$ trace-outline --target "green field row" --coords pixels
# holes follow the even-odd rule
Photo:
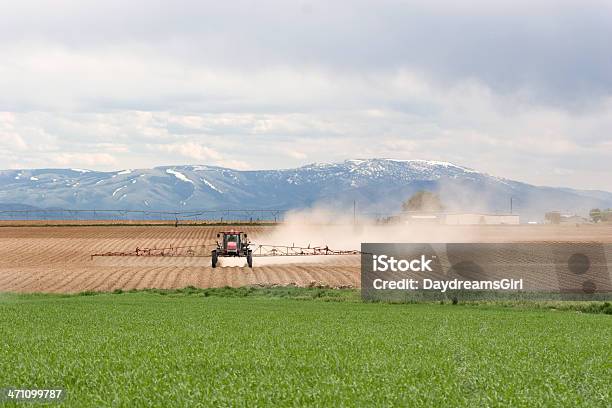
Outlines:
[[[612,396],[612,316],[604,314],[591,314],[540,308],[509,308],[496,305],[408,304],[360,303],[355,291],[280,289],[264,291],[218,289],[69,296],[0,294],[0,387],[39,388],[63,387],[68,391],[64,406],[317,406],[603,406],[609,406]]]

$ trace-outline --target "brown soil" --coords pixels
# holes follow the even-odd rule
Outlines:
[[[103,257],[91,259],[90,254],[111,251],[131,251],[138,247],[200,245],[214,242],[216,233],[230,227],[206,226],[188,226],[176,228],[168,226],[56,226],[16,227],[0,226],[0,292],[46,292],[69,293],[91,290],[100,291],[141,288],[180,288],[190,285],[198,287],[210,287],[256,285],[291,285],[308,286],[327,285],[333,287],[360,287],[360,256],[319,257],[312,259],[271,260],[262,258],[254,258],[255,267],[251,269],[237,265],[212,269],[209,257]],[[592,241],[612,243],[612,226],[588,226],[569,226],[458,227],[453,230],[458,236],[478,237],[477,242],[566,241],[583,242]],[[263,226],[240,226],[255,242],[266,243],[266,236],[273,237],[279,227]],[[333,236],[328,230],[335,227],[320,226],[322,236]],[[295,245],[308,244],[300,242],[300,237],[294,237]],[[331,247],[336,247],[333,242],[320,242]],[[416,242],[424,242],[428,236],[424,237]]]

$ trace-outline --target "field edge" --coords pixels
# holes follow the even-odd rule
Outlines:
[[[192,286],[176,289],[164,289],[154,288],[123,290],[119,289],[111,291],[84,291],[76,293],[56,293],[34,292],[30,293],[0,292],[0,304],[9,299],[16,300],[22,300],[74,298],[106,295],[119,296],[129,294],[145,294],[168,297],[200,296],[205,297],[236,298],[273,298],[303,301],[345,302],[358,303],[375,303],[399,305],[424,304],[461,306],[479,308],[496,308],[526,310],[559,311],[583,313],[612,315],[612,303],[608,301],[581,301],[511,300],[492,300],[444,301],[416,300],[400,302],[365,301],[361,299],[360,289],[340,289],[325,287],[274,286],[250,285],[252,286],[231,287],[201,288]]]

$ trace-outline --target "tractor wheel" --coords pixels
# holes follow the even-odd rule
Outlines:
[[[215,268],[216,268],[218,260],[218,255],[216,250],[213,250],[212,253],[212,267]]]
[[[253,264],[252,253],[250,250],[247,254],[247,263],[250,268],[253,268]]]

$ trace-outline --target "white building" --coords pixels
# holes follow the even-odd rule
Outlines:
[[[413,224],[421,224],[426,223],[430,224],[451,225],[519,225],[520,219],[519,214],[495,214],[473,213],[433,213],[407,212],[402,214],[400,218],[404,223]]]
[[[458,213],[454,214],[445,214],[444,225],[519,225],[520,221],[520,218],[518,214],[490,214],[468,213]]]

